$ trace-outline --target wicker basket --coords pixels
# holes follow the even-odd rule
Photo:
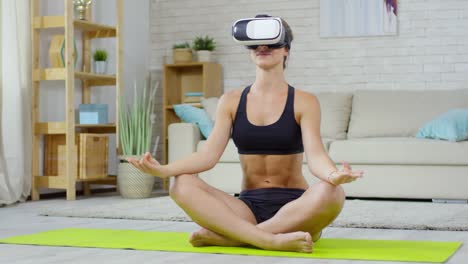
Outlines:
[[[142,172],[126,161],[126,157],[119,157],[118,173],[117,178],[118,188],[122,197],[125,198],[135,199],[140,198],[147,198],[151,196],[155,182],[156,178],[153,176],[146,174]]]
[[[176,63],[183,63],[192,62],[193,57],[192,50],[193,49],[188,48],[185,48],[181,49],[173,49],[173,62]]]

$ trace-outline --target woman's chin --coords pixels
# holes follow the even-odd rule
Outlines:
[[[277,64],[275,62],[264,60],[257,60],[257,64],[256,62],[257,67],[264,69],[270,69],[274,68]]]

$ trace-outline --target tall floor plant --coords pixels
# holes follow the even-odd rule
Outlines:
[[[140,155],[150,150],[150,147],[152,135],[152,127],[151,116],[154,109],[154,105],[153,101],[155,96],[158,84],[153,87],[148,88],[145,82],[142,92],[138,93],[136,81],[134,87],[134,93],[133,106],[126,103],[125,105],[121,98],[119,104],[119,128],[120,142],[123,155]]]
[[[145,174],[137,169],[127,162],[125,158],[129,156],[139,156],[150,150],[152,135],[152,115],[154,108],[154,99],[159,83],[152,87],[148,88],[145,81],[143,89],[139,92],[135,81],[134,88],[134,94],[133,105],[126,104],[122,97],[119,100],[119,139],[123,157],[121,157],[118,170],[118,177],[117,179],[120,193],[125,198],[146,198],[150,196],[155,182],[155,177]]]

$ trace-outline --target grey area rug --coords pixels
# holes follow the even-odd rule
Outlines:
[[[347,200],[342,212],[331,225],[333,227],[364,228],[399,229],[430,230],[468,231],[468,204],[443,204],[424,202],[386,201],[356,200]],[[47,216],[119,219],[154,220],[165,221],[191,221],[182,209],[180,209],[168,196],[143,199],[124,199],[117,196],[85,199],[63,204],[58,202],[53,208],[45,208],[40,211],[40,215]]]

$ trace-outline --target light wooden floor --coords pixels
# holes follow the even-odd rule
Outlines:
[[[187,263],[198,264],[220,263],[227,264],[250,263],[260,264],[265,263],[271,264],[282,263],[288,264],[313,263],[329,263],[338,264],[351,263],[355,264],[384,263],[392,262],[383,262],[309,259],[300,259],[244,256],[164,252],[150,251],[118,250],[106,249],[32,246],[10,245],[0,244],[0,263],[13,263],[17,264],[28,263],[46,263],[50,264],[59,263],[139,263]],[[62,198],[43,200],[36,202],[28,202],[8,207],[0,208],[0,238],[18,235],[35,233],[52,229],[74,227],[126,229],[164,231],[173,231],[190,232],[198,229],[197,225],[193,223],[131,220],[124,220],[54,217],[48,217],[38,216],[38,212],[41,208],[60,205],[72,206],[74,201],[67,201]],[[447,263],[456,264],[468,263],[468,232],[430,231],[396,230],[337,228],[329,228],[324,231],[323,237],[369,239],[427,240],[450,241],[461,241],[465,243]],[[97,201],[90,199],[90,207]],[[84,197],[77,197],[82,201],[88,199]]]

